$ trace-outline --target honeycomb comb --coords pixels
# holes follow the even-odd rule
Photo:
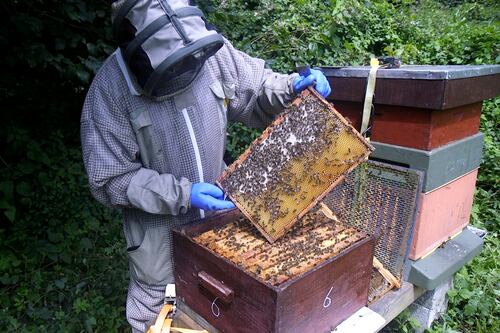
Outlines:
[[[313,89],[307,89],[295,100],[285,110],[218,179],[217,183],[271,244],[280,237],[301,217],[306,213],[354,168],[368,157],[373,148],[336,110]]]

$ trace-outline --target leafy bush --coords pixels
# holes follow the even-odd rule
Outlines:
[[[125,246],[121,233],[121,223],[115,212],[100,206],[90,197],[81,161],[81,153],[77,144],[68,145],[67,139],[57,131],[44,140],[33,140],[27,132],[13,129],[7,139],[9,147],[2,156],[4,164],[0,169],[2,177],[0,184],[0,205],[11,224],[0,228],[0,320],[3,331],[44,332],[68,332],[93,331],[98,327],[100,331],[116,331],[124,325],[124,294],[127,286],[126,263],[123,250]]]
[[[82,166],[78,135],[78,120],[86,88],[103,59],[115,49],[111,36],[108,2],[95,0],[69,0],[62,3],[53,0],[23,1],[8,0],[1,4],[7,17],[0,32],[0,45],[8,51],[0,55],[3,71],[0,80],[0,97],[5,110],[0,115],[0,325],[3,331],[42,332],[121,331],[126,329],[124,307],[127,282],[127,268],[120,220],[117,213],[101,206],[90,197]],[[433,64],[499,63],[499,5],[497,1],[405,0],[341,0],[215,1],[205,0],[200,2],[210,21],[242,50],[265,59],[273,69],[292,73],[297,62],[319,65],[366,64],[372,55],[396,55],[406,63]],[[482,254],[456,275],[455,288],[450,292],[450,309],[442,322],[432,329],[441,332],[451,329],[467,332],[498,330],[498,217],[499,153],[498,143],[499,99],[486,102],[482,120],[482,130],[486,135],[486,151],[479,178],[472,218],[473,223],[490,231]],[[259,133],[240,124],[230,126],[227,150],[231,158],[236,158]],[[412,329],[414,322],[404,316],[399,319],[404,329]]]

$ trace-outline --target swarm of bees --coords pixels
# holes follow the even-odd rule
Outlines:
[[[318,202],[347,172],[366,159],[372,148],[348,123],[330,104],[313,92],[308,90],[289,106],[279,117],[221,177],[218,183],[268,241],[273,242],[283,235],[294,223]]]
[[[366,238],[365,234],[356,229],[347,227],[343,224],[327,216],[319,209],[306,215],[296,223],[290,232],[280,239],[272,244],[266,241],[249,221],[245,218],[241,218],[235,222],[229,223],[218,229],[207,231],[194,237],[194,241],[229,260],[246,272],[252,275],[261,281],[275,286],[294,278],[333,257],[360,240]]]

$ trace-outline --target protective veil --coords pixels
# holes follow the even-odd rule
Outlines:
[[[203,14],[197,7],[189,6],[187,1],[176,0],[172,1],[162,0],[119,0],[112,3],[113,13],[112,17],[114,34],[118,42],[125,62],[133,74],[140,91],[147,96],[158,98],[164,97],[186,88],[194,79],[199,72],[205,61],[222,47],[224,38],[213,30],[208,30],[205,23]]]
[[[127,318],[134,332],[143,332],[153,323],[162,305],[166,284],[174,282],[172,258],[171,228],[205,217],[204,211],[190,207],[191,184],[197,182],[213,183],[225,168],[223,159],[227,121],[241,121],[252,127],[266,127],[294,96],[292,82],[295,76],[277,74],[264,67],[264,61],[249,56],[237,50],[224,38],[222,47],[211,57],[207,58],[189,84],[160,100],[148,97],[131,69],[135,66],[132,60],[127,63],[120,48],[108,58],[96,75],[88,92],[83,108],[81,120],[81,134],[84,164],[89,178],[89,186],[94,197],[104,204],[121,209],[129,260],[130,282],[126,308]],[[134,6],[147,8],[158,1],[142,0]],[[165,40],[166,54],[170,54],[173,49]],[[152,21],[144,11],[142,20]],[[141,21],[138,16],[133,22]]]

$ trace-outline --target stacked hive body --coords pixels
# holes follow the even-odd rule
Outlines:
[[[375,151],[370,157],[376,160],[423,171],[425,175],[409,258],[413,260],[421,259],[432,253],[438,247],[464,229],[469,221],[477,172],[482,154],[483,137],[479,130],[482,100],[494,97],[500,93],[500,66],[403,66],[398,69],[378,69],[375,93],[372,138]],[[333,101],[337,110],[353,122],[357,128],[361,121],[362,105],[369,68],[363,67],[325,68],[325,72],[332,85],[336,87]],[[444,267],[425,267],[437,272]],[[467,257],[456,255],[451,261]],[[460,263],[455,263],[454,270],[460,267]],[[428,286],[436,283],[423,283],[419,284]],[[441,274],[440,279],[447,278]]]
[[[283,237],[271,244],[256,229],[239,211],[234,211],[205,220],[198,224],[186,226],[174,231],[174,259],[177,297],[181,308],[188,307],[218,330],[224,332],[325,332],[336,326],[366,304],[373,256],[374,237],[344,225],[332,216],[327,217],[323,212],[311,212],[303,218]]]
[[[367,159],[372,147],[324,99],[311,89],[304,91],[252,145],[238,160],[229,167],[219,180],[218,183],[241,210],[271,243],[282,236],[294,223],[310,209],[351,170],[358,164]]]

